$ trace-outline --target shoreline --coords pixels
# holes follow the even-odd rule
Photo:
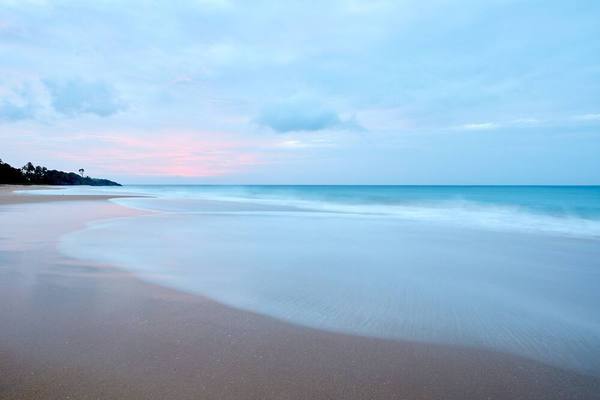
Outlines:
[[[0,381],[0,399],[71,398],[183,399],[192,398],[299,398],[316,399],[320,398],[499,399],[538,399],[594,398],[600,389],[600,379],[556,368],[515,356],[479,349],[368,338],[314,330],[222,305],[209,299],[142,282],[130,273],[111,266],[105,266],[69,259],[58,253],[56,243],[58,237],[93,220],[147,214],[102,200],[118,196],[46,196],[8,195],[0,186],[0,218],[5,226],[20,228],[0,234],[0,323]],[[70,202],[67,209],[62,199]]]
[[[29,185],[2,185],[0,187],[0,205],[36,203],[63,201],[81,201],[104,200],[115,198],[121,198],[144,197],[142,196],[114,195],[30,195],[23,193],[16,193],[15,190],[22,190],[31,191],[49,189],[66,188],[63,186]]]

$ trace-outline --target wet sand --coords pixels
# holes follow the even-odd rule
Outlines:
[[[126,198],[132,196],[110,195],[28,195],[24,193],[17,193],[14,191],[20,191],[25,190],[30,191],[48,189],[55,189],[57,187],[36,185],[32,186],[4,185],[0,185],[0,205],[15,204],[40,203],[43,202],[68,201],[85,200],[85,201],[94,200],[106,200],[112,198]]]
[[[0,189],[0,399],[391,399],[600,399],[600,378],[582,375],[507,354],[461,347],[381,340],[336,334],[295,326],[266,317],[230,308],[201,297],[189,295],[145,283],[118,269],[68,259],[56,252],[56,242],[61,234],[77,229],[93,219],[123,217],[141,213],[106,202],[107,196],[41,196],[13,195],[7,187]]]

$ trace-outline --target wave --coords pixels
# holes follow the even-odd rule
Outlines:
[[[185,199],[178,197],[151,199],[120,199],[114,200],[119,204],[156,211],[177,212],[206,212],[205,200],[231,203],[258,204],[272,207],[274,212],[283,207],[287,212],[291,209],[324,213],[331,213],[355,216],[394,218],[403,220],[447,224],[467,228],[474,228],[501,231],[551,234],[594,239],[600,238],[600,220],[585,218],[568,214],[559,216],[539,213],[513,206],[497,206],[465,201],[452,201],[426,202],[419,204],[352,204],[329,201],[319,201],[294,198],[255,198],[215,195],[205,195],[200,197],[190,196]],[[235,212],[235,206],[230,208],[227,212]],[[184,200],[178,202],[178,198]]]
[[[206,208],[206,201],[228,203],[227,212],[248,212],[248,205],[261,205],[260,211],[289,211],[298,210],[342,214],[349,216],[394,218],[402,220],[444,224],[460,227],[500,231],[558,235],[572,237],[594,239],[600,239],[600,211],[599,192],[594,188],[557,187],[553,188],[527,187],[504,188],[500,187],[479,188],[459,187],[448,188],[424,187],[306,187],[298,186],[276,187],[232,186],[217,187],[205,186],[127,186],[118,188],[93,188],[75,187],[57,190],[40,190],[28,193],[43,194],[75,194],[104,193],[152,196],[149,198],[134,198],[112,200],[122,205],[152,211],[193,213],[216,212]],[[482,200],[473,195],[474,190]],[[246,205],[236,209],[236,205]],[[477,200],[468,199],[468,195]],[[578,191],[574,197],[573,191]]]

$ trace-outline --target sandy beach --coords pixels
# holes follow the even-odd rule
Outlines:
[[[138,1],[64,1],[0,0],[0,400],[600,400],[600,1],[422,1],[414,0],[256,1],[222,0]]]
[[[14,194],[15,187],[0,187],[0,399],[373,399],[600,399],[600,378],[561,369],[516,356],[485,350],[453,346],[385,340],[331,333],[293,325],[260,315],[227,307],[208,299],[145,283],[130,274],[112,266],[81,262],[61,255],[56,247],[59,236],[85,226],[89,221],[138,215],[144,212],[126,208],[107,201],[111,196],[56,196]]]

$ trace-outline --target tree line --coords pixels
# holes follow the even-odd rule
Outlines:
[[[0,159],[0,184],[46,185],[80,185],[103,186],[120,186],[118,183],[105,179],[92,178],[88,176],[84,176],[84,169],[79,169],[79,173],[59,171],[54,169],[50,170],[45,167],[39,166],[35,166],[30,162],[21,168],[15,168]]]

